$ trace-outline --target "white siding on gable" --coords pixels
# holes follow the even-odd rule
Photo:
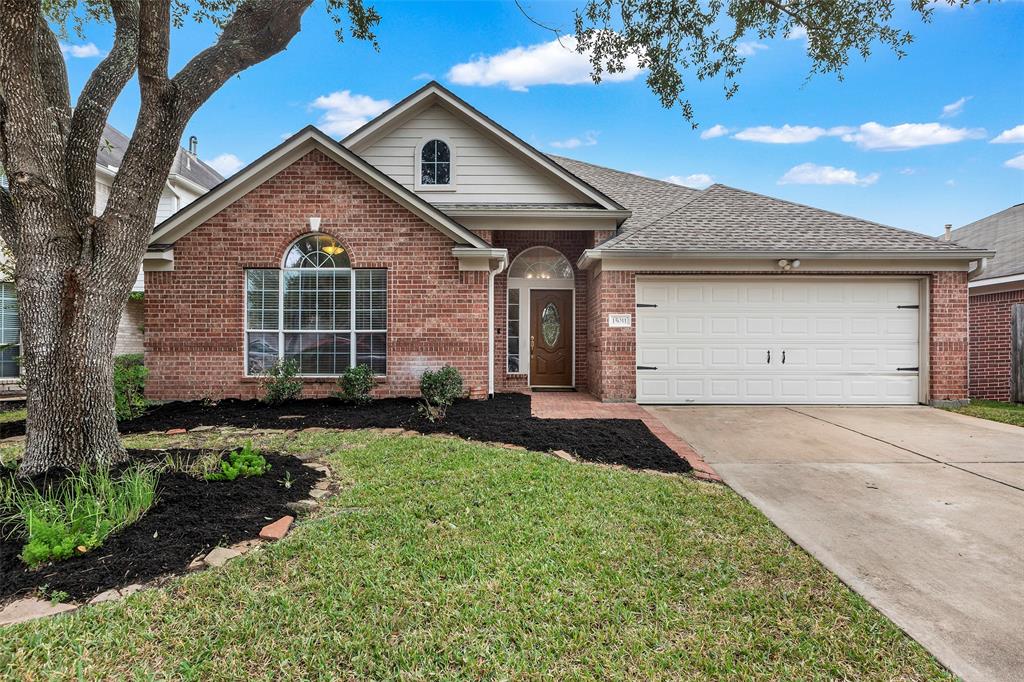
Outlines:
[[[157,210],[156,219],[156,223],[160,223],[179,209],[177,198],[165,187],[160,198]]]
[[[416,191],[414,180],[418,167],[414,152],[421,141],[435,137],[446,138],[454,148],[455,168],[455,188],[451,191],[427,190],[418,194],[433,203],[591,203],[589,199],[550,173],[536,166],[441,106],[433,105],[401,124],[367,148],[354,150],[367,161],[411,190]]]
[[[102,214],[106,207],[109,198],[111,187],[97,178],[95,192],[94,214],[98,216]]]

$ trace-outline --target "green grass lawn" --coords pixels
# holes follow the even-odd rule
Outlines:
[[[375,679],[761,679],[856,679],[895,680],[950,679],[921,647],[792,543],[757,510],[727,488],[682,477],[661,476],[565,462],[542,454],[503,450],[450,438],[388,437],[369,432],[320,432],[257,437],[257,445],[285,450],[324,452],[343,490],[282,541],[215,570],[189,575],[161,589],[142,591],[122,602],[84,608],[70,615],[11,627],[0,635],[0,669],[13,679]],[[133,447],[179,445],[198,436],[131,438]],[[244,440],[245,434],[212,436],[218,444]]]
[[[987,400],[972,400],[969,405],[958,408],[949,408],[951,411],[972,416],[1024,427],[1024,404]]]
[[[9,409],[0,402],[0,424],[11,422],[22,421],[26,418],[27,412],[24,407],[13,409]]]

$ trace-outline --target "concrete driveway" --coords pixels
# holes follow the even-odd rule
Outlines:
[[[1024,680],[1024,429],[924,407],[687,406],[646,408],[700,453],[732,488],[752,502],[794,540],[933,653],[947,668],[967,680]]]

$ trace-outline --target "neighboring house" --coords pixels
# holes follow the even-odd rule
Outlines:
[[[179,148],[161,195],[156,220],[159,223],[221,182],[224,178],[196,156],[196,141],[194,137],[190,140],[190,150]],[[16,388],[20,372],[16,358],[20,355],[20,328],[14,283],[0,281],[0,354],[0,393],[6,386]],[[95,212],[98,216],[105,209],[113,181],[129,142],[129,138],[108,124],[104,130],[97,156],[96,171],[96,197]],[[115,353],[143,353],[143,300],[135,296],[128,301],[120,322]],[[141,269],[132,292],[142,292],[145,288]]]
[[[1019,204],[952,231],[950,237],[955,243],[968,247],[994,250],[996,254],[969,284],[970,304],[970,395],[974,398],[1009,400],[1011,396],[1011,317],[1013,304],[1024,304],[1024,204]]]
[[[450,363],[458,367],[472,396],[537,387],[586,390],[604,400],[652,403],[923,403],[967,399],[967,284],[970,265],[992,253],[720,185],[699,191],[540,152],[439,85],[432,82],[338,143],[311,126],[302,130],[206,195],[157,226],[147,253],[146,360],[150,373],[146,391],[153,399],[258,396],[264,369],[281,358],[298,361],[308,396],[331,393],[337,375],[354,364],[368,364],[379,377],[377,395],[416,395],[421,371]]]

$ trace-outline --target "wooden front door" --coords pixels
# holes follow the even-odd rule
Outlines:
[[[573,323],[572,290],[535,290],[530,290],[530,317],[531,385],[538,386],[572,386],[572,364],[573,360],[572,337]]]

